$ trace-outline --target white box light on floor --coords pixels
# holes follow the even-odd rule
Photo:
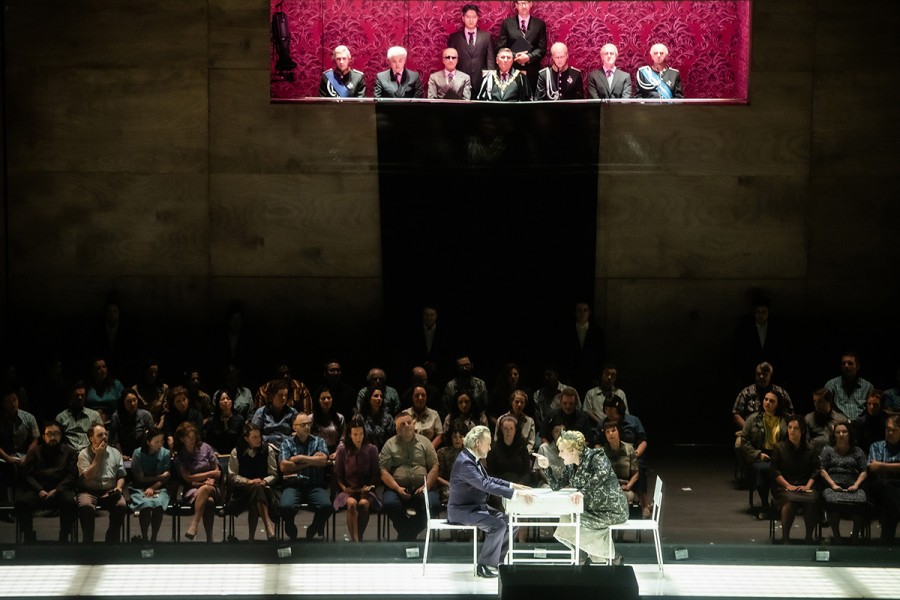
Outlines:
[[[277,548],[277,554],[278,558],[285,559],[290,558],[292,554],[290,547]]]
[[[676,560],[687,560],[689,557],[689,553],[687,548],[683,547],[676,547],[674,550]]]
[[[818,549],[820,550],[816,550],[815,556],[815,560],[819,562],[828,562],[830,559],[830,551],[826,550]]]

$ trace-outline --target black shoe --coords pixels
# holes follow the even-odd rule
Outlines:
[[[476,573],[478,577],[485,578],[497,578],[498,574],[493,571],[486,565],[479,564],[477,566]]]
[[[297,536],[298,532],[297,528],[295,523],[291,522],[284,522],[284,531],[287,536],[290,540],[295,540]]]

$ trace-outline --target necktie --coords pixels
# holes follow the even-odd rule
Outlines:
[[[523,35],[524,36],[526,32],[526,23],[525,19],[522,19],[520,28]]]
[[[608,69],[605,69],[606,76],[607,78],[611,78],[613,75],[613,71]]]
[[[474,47],[474,32],[468,32],[469,37],[468,44],[470,47]]]
[[[504,83],[506,83],[508,79],[508,73],[503,73],[501,76],[501,81]]]
[[[448,84],[452,84],[454,76],[454,73],[452,72],[450,73],[449,73],[447,78]]]
[[[402,72],[396,74],[396,78],[398,87],[400,87],[402,79]]]

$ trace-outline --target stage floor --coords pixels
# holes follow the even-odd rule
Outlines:
[[[108,565],[5,565],[0,568],[0,597],[29,598],[83,597],[87,598],[130,597],[183,597],[200,598],[222,596],[249,598],[276,595],[372,598],[382,596],[423,597],[497,597],[499,581],[476,578],[467,564],[430,564],[423,578],[421,564],[359,564],[337,563],[298,564],[253,564],[243,563],[211,565],[142,563]],[[669,564],[661,574],[655,565],[639,564],[633,566],[642,598],[896,598],[900,593],[900,568],[826,566],[714,565]]]

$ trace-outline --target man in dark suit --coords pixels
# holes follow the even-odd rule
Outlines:
[[[518,69],[526,72],[531,90],[536,88],[541,59],[546,55],[547,47],[547,38],[546,25],[544,21],[530,15],[532,4],[531,0],[520,0],[515,2],[517,16],[507,18],[502,23],[498,43],[499,47],[511,48],[515,54],[514,59]],[[522,37],[528,44],[517,43]]]
[[[618,56],[618,51],[616,46],[610,43],[604,45],[601,49],[602,69],[590,72],[588,83],[588,93],[590,98],[595,99],[632,98],[632,91],[631,78],[629,74],[617,68],[615,64]]]
[[[491,446],[491,432],[486,426],[476,426],[465,436],[463,449],[458,456],[451,471],[448,507],[448,522],[468,525],[475,525],[487,534],[478,561],[476,575],[485,578],[494,578],[498,575],[488,567],[497,567],[503,561],[508,550],[508,518],[506,514],[491,508],[486,503],[490,494],[510,499],[520,490],[531,489],[525,486],[489,476],[481,462],[489,453]],[[533,495],[522,495],[526,503],[533,502]]]
[[[349,50],[346,46],[340,45],[333,50],[333,59],[335,67],[324,72],[321,76],[318,97],[356,97],[361,98],[365,96],[365,84],[363,72],[350,68],[351,55]]]
[[[483,77],[483,72],[493,68],[495,56],[493,43],[488,32],[476,28],[480,13],[478,6],[474,4],[467,4],[462,7],[462,17],[464,29],[448,36],[447,46],[456,50],[459,56],[457,69],[470,77],[472,84],[473,93],[477,93],[480,88]]]
[[[374,92],[374,98],[423,98],[421,80],[418,73],[405,68],[407,53],[406,49],[399,46],[389,48],[387,55],[390,65],[389,69],[377,74]]]

